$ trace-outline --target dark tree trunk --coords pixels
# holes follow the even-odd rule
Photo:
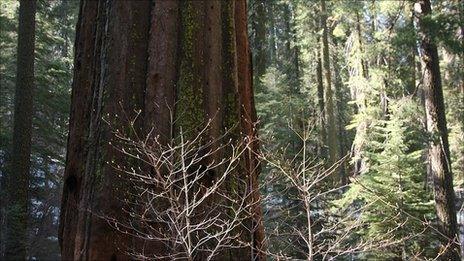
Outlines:
[[[413,77],[414,89],[414,94],[420,102],[421,106],[425,107],[425,95],[424,90],[423,79],[421,69],[421,61],[418,48],[420,43],[416,40],[412,47],[412,56],[413,56],[411,64],[413,68],[413,73],[414,73]],[[430,164],[428,160],[428,151],[424,150],[421,156],[426,165],[426,170],[424,174],[424,190],[427,191],[430,189],[429,183],[430,184],[432,174]],[[411,3],[412,6],[411,23],[412,28],[415,28],[415,18],[414,3]],[[425,113],[422,116],[422,121],[423,123],[421,127],[426,129],[427,117]]]
[[[282,39],[284,43],[283,53],[282,51],[283,57],[280,62],[284,73],[287,79],[289,87],[288,92],[291,94],[295,94],[299,93],[301,88],[300,69],[300,57],[299,59],[300,51],[297,42],[296,33],[293,14],[294,13],[291,2],[287,3],[283,3],[282,10],[283,25],[282,32],[283,30]]]
[[[33,104],[34,74],[35,26],[36,1],[21,0],[19,8],[19,17],[17,59],[16,89],[15,93],[13,139],[13,148],[11,156],[11,164],[7,179],[8,203],[7,215],[6,246],[5,258],[8,260],[25,260],[27,256],[27,230],[29,198],[30,168]]]
[[[254,81],[253,83],[256,90],[260,90],[261,82],[262,78],[266,72],[267,66],[267,55],[266,40],[267,42],[266,34],[267,26],[266,22],[267,18],[266,5],[266,0],[258,0],[254,3],[256,7],[255,21],[253,23],[253,27],[255,35],[254,49],[256,50],[253,63],[254,69]]]
[[[322,38],[323,58],[323,63],[325,79],[325,108],[327,123],[326,121],[327,133],[327,140],[329,159],[329,164],[334,164],[338,159],[338,143],[335,118],[333,97],[332,84],[332,80],[330,64],[330,56],[328,35],[327,18],[328,14],[326,8],[326,4],[325,0],[321,0],[321,24],[323,32]]]
[[[268,46],[269,58],[268,56],[270,66],[275,66],[277,62],[276,59],[277,59],[276,38],[277,38],[276,31],[277,31],[276,26],[276,19],[275,15],[268,18],[269,25],[268,28]],[[275,4],[271,1],[267,1],[266,7],[266,11],[268,14],[271,13],[275,13],[276,9]]]
[[[333,63],[335,79],[334,83],[336,100],[337,116],[337,131],[339,142],[339,153],[340,157],[344,157],[348,153],[348,149],[346,147],[346,141],[345,120],[342,112],[346,109],[342,107],[346,102],[344,100],[342,88],[343,87],[342,76],[340,70],[339,60],[336,53],[333,57]],[[346,169],[346,165],[343,161],[339,169],[340,181],[343,186],[347,183]],[[336,48],[339,46],[335,44]]]
[[[119,259],[125,256],[124,249],[131,246],[131,239],[112,230],[101,216],[122,217],[122,198],[127,195],[128,186],[116,175],[114,169],[106,162],[119,162],[123,158],[108,142],[114,139],[109,128],[103,121],[103,117],[111,124],[111,129],[128,128],[128,118],[132,118],[136,110],[143,109],[147,61],[147,52],[151,6],[149,1],[82,1],[75,45],[75,65],[68,145],[59,235],[63,260],[76,260],[80,259],[99,260]]]
[[[356,30],[358,38],[359,49],[360,49],[361,54],[364,54],[364,50],[362,40],[363,39],[362,36],[361,24],[359,12],[356,12]],[[367,79],[369,77],[368,66],[366,61],[362,58],[361,58],[362,76]]]
[[[410,61],[410,65],[411,77],[410,82],[411,82],[405,89],[404,95],[412,95],[418,97],[419,95],[418,89],[420,85],[419,83],[420,77],[419,78],[417,77],[419,73],[420,69],[420,63],[418,59],[417,58],[417,43],[413,41],[413,45],[411,46]],[[409,17],[408,23],[408,25],[413,31],[415,27],[414,22],[415,18],[414,13],[414,3],[410,3],[411,12]]]
[[[459,247],[457,237],[457,225],[455,205],[455,197],[453,189],[453,179],[451,169],[450,153],[444,103],[437,48],[433,40],[431,29],[427,23],[427,19],[429,19],[431,14],[431,5],[429,0],[421,0],[416,2],[415,9],[418,18],[421,54],[423,73],[423,81],[425,96],[425,107],[427,119],[427,129],[430,135],[429,152],[429,161],[431,168],[434,185],[434,193],[437,215],[441,232],[446,237],[443,241],[444,260],[460,260],[459,253]]]
[[[326,145],[327,143],[327,135],[325,126],[325,110],[324,93],[324,89],[322,69],[322,65],[321,52],[319,47],[316,51],[316,60],[317,58],[316,70],[317,86],[318,102],[320,123],[321,129],[321,138],[322,144],[320,154],[321,152],[322,157],[327,157]]]
[[[253,98],[250,51],[248,47],[246,1],[156,1],[153,6],[151,1],[84,1],[81,5],[75,48],[75,66],[67,157],[59,236],[63,260],[124,260],[130,258],[125,251],[140,248],[144,243],[139,239],[112,229],[102,217],[108,216],[122,222],[129,219],[121,209],[125,208],[124,200],[130,193],[130,182],[119,177],[109,163],[133,164],[111,145],[118,142],[113,133],[115,129],[129,132],[134,139],[150,132],[150,138],[159,136],[163,144],[178,136],[181,128],[195,132],[211,120],[207,135],[211,138],[219,138],[227,128],[238,125],[238,132],[254,138],[256,131],[253,124],[256,120]],[[263,237],[260,208],[258,204],[251,210],[252,214],[242,232],[243,239],[249,241],[253,249],[233,249],[225,251],[219,256],[224,260],[262,259],[262,255],[253,251],[261,248]],[[245,180],[254,190],[254,200],[259,200],[257,189],[258,164],[254,155],[258,144],[253,143],[236,177]],[[161,255],[167,251],[161,243],[151,242],[145,246],[145,254],[155,253]],[[129,119],[134,119],[139,111],[134,131],[129,131]]]

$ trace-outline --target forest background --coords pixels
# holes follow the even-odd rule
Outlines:
[[[442,254],[443,237],[436,212],[433,177],[427,152],[432,136],[428,133],[425,101],[423,52],[421,48],[421,30],[414,9],[414,1],[360,1],[248,0],[248,32],[252,54],[254,95],[257,112],[262,165],[260,177],[263,215],[269,257],[308,258],[308,243],[299,231],[315,230],[315,239],[309,246],[322,258],[325,253],[342,258],[375,259],[432,259]],[[58,230],[72,86],[75,28],[79,12],[79,1],[38,1],[36,13],[35,56],[30,176],[27,257],[40,260],[59,259]],[[425,19],[437,47],[442,85],[453,187],[456,194],[455,206],[460,232],[463,237],[464,158],[464,4],[458,0],[432,1],[432,14]],[[0,164],[1,192],[0,258],[5,252],[8,161],[12,152],[18,40],[18,15],[19,1],[3,0],[0,4]],[[303,181],[315,184],[309,192],[291,177],[301,178],[300,172],[308,175]],[[321,172],[330,174],[320,180]],[[305,200],[309,198],[311,202],[306,207]],[[310,164],[301,169],[302,162]],[[308,224],[307,215],[314,222]]]

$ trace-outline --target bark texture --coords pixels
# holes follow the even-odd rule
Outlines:
[[[65,179],[59,234],[63,260],[126,260],[130,258],[126,252],[144,246],[146,253],[162,253],[166,250],[161,243],[153,242],[146,244],[139,239],[114,230],[102,217],[107,216],[124,221],[129,218],[123,211],[126,198],[130,197],[131,184],[117,175],[111,164],[133,164],[112,146],[118,142],[113,133],[115,130],[130,133],[131,137],[159,137],[164,144],[179,135],[180,129],[190,130],[192,136],[206,124],[210,124],[207,135],[211,138],[220,138],[228,127],[238,126],[234,133],[255,137],[256,133],[254,126],[256,115],[254,107],[251,68],[251,56],[247,38],[246,1],[154,1],[85,1],[81,3],[75,47],[75,66]],[[254,249],[261,249],[263,238],[260,209],[257,204],[242,232],[243,237],[253,248],[232,249],[220,254],[219,260],[263,259],[262,255]],[[250,188],[257,188],[258,164],[255,155],[259,145],[253,142],[236,177],[248,181]],[[135,118],[135,129],[129,129],[128,123]],[[259,195],[256,191],[253,200],[259,200]]]
[[[114,140],[111,130],[128,127],[128,119],[132,119],[135,112],[142,109],[146,78],[148,36],[150,19],[150,1],[82,1],[75,45],[75,65],[67,156],[59,235],[63,260],[93,260],[124,259],[125,255],[124,249],[131,246],[131,239],[114,231],[101,216],[122,217],[123,200],[128,194],[128,185],[116,175],[114,170],[108,163],[121,161],[123,157],[108,143]],[[104,119],[111,125],[105,124]]]
[[[31,141],[32,135],[33,96],[34,84],[35,19],[36,9],[37,4],[35,0],[31,1],[21,0],[19,8],[18,45],[17,50],[17,67],[14,112],[13,146],[12,150],[10,170],[7,177],[8,207],[7,212],[6,245],[5,258],[8,260],[25,260],[27,256],[27,231],[29,196]]]
[[[455,196],[453,188],[453,179],[451,170],[451,166],[449,145],[442,86],[437,48],[434,42],[431,30],[429,26],[431,11],[431,4],[429,0],[416,1],[415,8],[416,14],[418,18],[422,67],[423,71],[423,81],[425,96],[425,107],[427,119],[427,127],[430,137],[428,158],[431,168],[434,185],[434,195],[437,215],[439,223],[440,229],[444,236],[443,245],[444,254],[442,260],[460,260],[459,253],[459,246],[457,238],[457,225],[455,205]]]

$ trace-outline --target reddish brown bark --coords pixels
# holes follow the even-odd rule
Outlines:
[[[257,119],[253,96],[252,81],[251,53],[248,42],[247,25],[247,13],[246,0],[235,1],[235,23],[237,56],[238,89],[241,113],[241,125],[246,135],[252,139],[257,136],[257,132],[255,124]],[[258,149],[258,141],[253,141],[251,148],[248,152],[246,161],[247,167],[247,175],[250,181],[250,186],[253,192],[253,202],[260,202],[260,197],[258,187],[258,178],[259,164],[254,154]],[[253,215],[252,225],[255,229],[252,237],[253,245],[258,251],[264,249],[264,232],[262,224],[262,214],[259,204],[256,204],[254,210],[252,211]],[[257,256],[260,261],[265,259],[264,253],[258,252]]]
[[[123,165],[132,166],[133,162],[124,157],[113,146],[119,143],[112,132],[119,131],[134,139],[145,138],[142,134],[151,134],[150,138],[161,137],[161,142],[165,143],[178,136],[181,128],[193,134],[209,122],[208,136],[215,139],[224,134],[225,129],[238,125],[236,133],[244,133],[251,137],[255,137],[254,121],[256,120],[251,79],[250,52],[248,45],[246,25],[246,1],[158,1],[153,5],[148,1],[82,1],[76,43],[75,69],[67,160],[60,226],[60,239],[63,259],[80,259],[93,260],[128,259],[126,251],[133,247],[137,250],[144,244],[144,254],[156,253],[161,256],[166,250],[161,243],[153,242],[146,244],[142,240],[115,230],[102,217],[115,218],[120,224],[129,220],[123,210],[127,207],[125,200],[130,199],[131,183],[121,178],[111,165]],[[251,238],[254,252],[249,249],[233,249],[225,251],[219,256],[227,260],[240,260],[247,255],[251,258],[259,256],[254,249],[260,247],[263,239],[259,203],[254,207],[251,225],[244,224],[243,231],[244,239]],[[258,144],[254,143],[243,162],[247,169],[235,177],[248,181],[250,188],[256,189],[253,200],[259,200],[257,189],[258,164],[255,155]],[[137,116],[133,130],[128,123]]]
[[[206,120],[211,122],[209,132],[210,137],[213,139],[217,139],[221,134],[223,117],[221,107],[222,103],[223,91],[222,80],[223,76],[222,63],[222,28],[221,5],[220,1],[207,1],[206,4],[205,24],[205,34],[204,38],[205,56],[205,65],[204,69],[205,81],[204,88],[205,94],[206,116]]]
[[[128,120],[137,110],[142,109],[145,82],[149,15],[150,5],[149,1],[121,1],[108,3],[104,1],[82,1],[76,41],[75,71],[73,87],[68,148],[59,235],[63,260],[109,260],[113,258],[124,259],[124,247],[130,246],[130,239],[114,231],[101,216],[122,217],[122,199],[128,191],[125,184],[116,176],[112,167],[104,163],[115,161],[122,158],[108,142],[112,140],[112,130],[102,122],[104,117],[109,121],[111,128],[127,128]]]
[[[90,108],[92,95],[92,80],[95,68],[93,63],[95,48],[95,44],[91,41],[86,40],[94,35],[96,25],[98,10],[98,2],[92,2],[85,5],[81,4],[79,20],[77,24],[77,34],[75,44],[75,61],[72,100],[72,104],[79,104],[79,107],[72,105],[70,116],[68,141],[68,145],[62,202],[59,233],[63,259],[74,259],[74,254],[75,238],[79,237],[77,224],[77,217],[80,212],[78,208],[83,180],[85,176],[84,171],[85,165],[81,163],[84,162],[87,152],[85,149],[86,143],[85,138],[89,128],[88,124],[82,124],[89,122],[90,116],[90,110],[81,108]]]

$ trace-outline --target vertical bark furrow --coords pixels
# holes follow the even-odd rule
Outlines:
[[[248,181],[249,188],[253,195],[252,200],[256,203],[251,211],[253,216],[251,224],[253,250],[259,252],[253,253],[253,258],[260,260],[265,258],[261,251],[263,249],[264,235],[261,216],[262,217],[260,206],[259,207],[260,198],[258,186],[258,179],[259,167],[257,159],[254,153],[258,153],[258,141],[254,140],[257,136],[255,125],[257,119],[253,96],[252,81],[251,54],[248,43],[247,24],[247,8],[245,0],[235,1],[235,20],[237,69],[238,77],[237,87],[238,89],[241,113],[240,118],[242,131],[252,142],[248,151],[245,155],[246,173],[246,177]]]
[[[180,65],[181,50],[181,29],[182,23],[180,22],[181,12],[181,3],[177,0],[171,1],[157,1],[152,9],[148,49],[148,66],[146,78],[145,103],[144,111],[143,115],[144,129],[143,139],[153,140],[157,139],[160,144],[169,144],[174,136],[174,126],[177,90],[178,86]],[[136,240],[136,251],[148,256],[158,255],[162,256],[167,254],[167,249],[163,242]],[[149,166],[144,166],[145,171],[151,171]],[[164,201],[157,204],[166,204]],[[158,229],[165,230],[164,226]]]
[[[62,257],[65,261],[74,259],[74,251],[75,241],[79,236],[78,226],[69,224],[76,224],[80,211],[79,207],[81,198],[81,185],[83,181],[85,173],[85,164],[87,152],[87,140],[82,137],[88,137],[91,110],[82,108],[90,108],[92,100],[92,84],[91,80],[94,76],[93,60],[96,47],[94,42],[87,40],[93,38],[97,26],[98,2],[81,2],[79,20],[77,26],[77,34],[75,43],[74,76],[71,103],[80,105],[71,107],[68,140],[68,147],[66,159],[66,167],[64,177],[64,183],[60,221],[59,233],[60,243],[62,250]]]
[[[103,105],[103,93],[104,91],[102,83],[105,77],[103,70],[104,66],[104,56],[106,53],[104,49],[104,37],[106,28],[107,16],[107,2],[100,1],[97,9],[98,11],[96,22],[95,40],[93,57],[95,58],[92,67],[94,71],[92,82],[92,96],[91,111],[89,121],[90,123],[88,131],[88,136],[86,137],[88,150],[86,158],[84,173],[85,177],[82,181],[82,185],[80,191],[82,197],[79,204],[79,210],[84,210],[79,213],[77,225],[81,230],[76,234],[75,245],[75,253],[79,253],[79,256],[74,256],[75,259],[84,257],[88,259],[88,249],[91,230],[92,205],[95,183],[101,181],[101,175],[93,175],[89,174],[98,170],[101,165],[101,116]]]
[[[136,140],[141,132],[142,115],[137,121],[135,118],[139,112],[143,110],[146,79],[148,41],[150,18],[150,0],[143,1],[122,1],[108,2],[108,19],[106,24],[105,41],[102,46],[106,53],[102,57],[105,65],[101,69],[104,78],[101,82],[104,92],[102,114],[98,116],[100,121],[104,118],[108,123],[103,126],[99,137],[101,149],[100,155],[96,155],[95,171],[88,174],[89,178],[101,175],[101,184],[91,192],[94,204],[92,210],[100,214],[92,217],[92,225],[88,248],[89,260],[102,260],[114,257],[118,259],[126,257],[126,253],[117,248],[131,248],[132,240],[129,236],[116,231],[108,225],[106,220],[101,217],[116,218],[123,222],[129,218],[123,209],[129,208],[125,204],[126,200],[130,200],[131,185],[128,180],[122,178],[119,172],[115,171],[114,166],[129,167],[135,163],[118,150],[118,140],[113,133],[118,132],[126,137]]]
[[[181,37],[179,79],[177,88],[177,92],[175,114],[175,132],[179,133],[181,126],[184,133],[188,131],[187,136],[195,135],[196,130],[202,129],[205,117],[203,90],[204,76],[203,68],[204,64],[203,54],[204,30],[204,1],[187,1],[181,3]],[[178,136],[175,133],[174,137]]]
[[[235,3],[229,0],[224,2],[222,5],[222,32],[223,46],[222,51],[223,59],[222,63],[223,71],[222,86],[223,84],[223,104],[222,108],[223,112],[223,124],[222,128],[230,131],[237,123],[236,121],[239,117],[238,84],[237,73],[237,56],[235,26]],[[239,128],[236,128],[231,135],[236,134]]]
[[[136,136],[141,122],[136,121],[133,129],[129,124],[143,107],[147,61],[147,53],[150,6],[150,1],[126,1],[111,2],[103,1],[82,1],[76,44],[75,71],[72,102],[73,106],[71,114],[67,161],[60,226],[60,235],[63,259],[76,259],[105,260],[113,258],[124,257],[126,253],[120,251],[119,246],[130,247],[131,239],[113,231],[104,218],[122,217],[123,199],[127,194],[129,187],[115,175],[113,167],[106,163],[121,162],[123,156],[107,143],[113,139],[112,132],[117,130],[132,137]],[[109,125],[105,127],[103,120],[108,121]]]
[[[147,74],[147,87],[145,97],[145,110],[144,114],[146,133],[150,133],[154,137],[158,136],[162,139],[161,143],[165,143],[172,138],[172,121],[171,119],[174,115],[176,91],[179,71],[178,64],[178,60],[180,44],[179,1],[175,0],[173,1],[161,1],[157,2],[152,12],[152,17],[149,44],[149,62]]]
[[[223,90],[222,81],[223,77],[222,66],[222,31],[221,2],[217,0],[213,0],[211,1],[207,1],[205,7],[205,25],[206,29],[204,38],[205,40],[205,64],[204,71],[205,79],[204,88],[205,102],[206,120],[210,122],[209,135],[211,139],[215,140],[220,137],[222,130],[223,113],[221,107],[223,103]],[[218,153],[215,155],[218,161],[221,155]],[[216,142],[212,150],[219,144]]]
[[[151,1],[102,1],[86,1],[82,3],[76,43],[75,74],[66,172],[60,233],[63,259],[108,260],[128,259],[127,252],[133,250],[151,256],[167,254],[162,242],[149,242],[126,233],[113,229],[104,218],[117,220],[121,224],[137,225],[137,221],[131,221],[124,210],[138,211],[137,207],[127,205],[126,201],[133,202],[135,194],[131,193],[133,184],[113,167],[128,168],[141,166],[118,150],[122,145],[114,133],[136,140],[144,139],[149,132],[152,138],[159,136],[161,143],[176,142],[181,128],[185,139],[196,137],[207,122],[211,121],[206,138],[215,140],[224,134],[224,129],[236,127],[231,135],[239,139],[239,131],[251,138],[255,137],[254,123],[256,119],[251,81],[251,68],[246,26],[246,1],[157,1],[153,6]],[[257,185],[258,166],[256,158],[257,145],[255,141],[240,165],[246,166],[246,171],[238,169],[235,178],[245,180],[254,191],[253,200],[259,200]],[[263,240],[259,204],[255,204],[252,210],[254,225],[243,228],[244,238],[254,233],[254,247],[259,247]],[[230,258],[239,260],[245,256],[232,253],[252,255],[247,247],[246,253],[241,250],[228,250]],[[222,149],[219,155],[227,156],[228,151]],[[150,171],[148,167],[141,167],[142,171]],[[225,257],[226,253],[221,253],[219,257]],[[193,170],[200,166],[190,166]]]

